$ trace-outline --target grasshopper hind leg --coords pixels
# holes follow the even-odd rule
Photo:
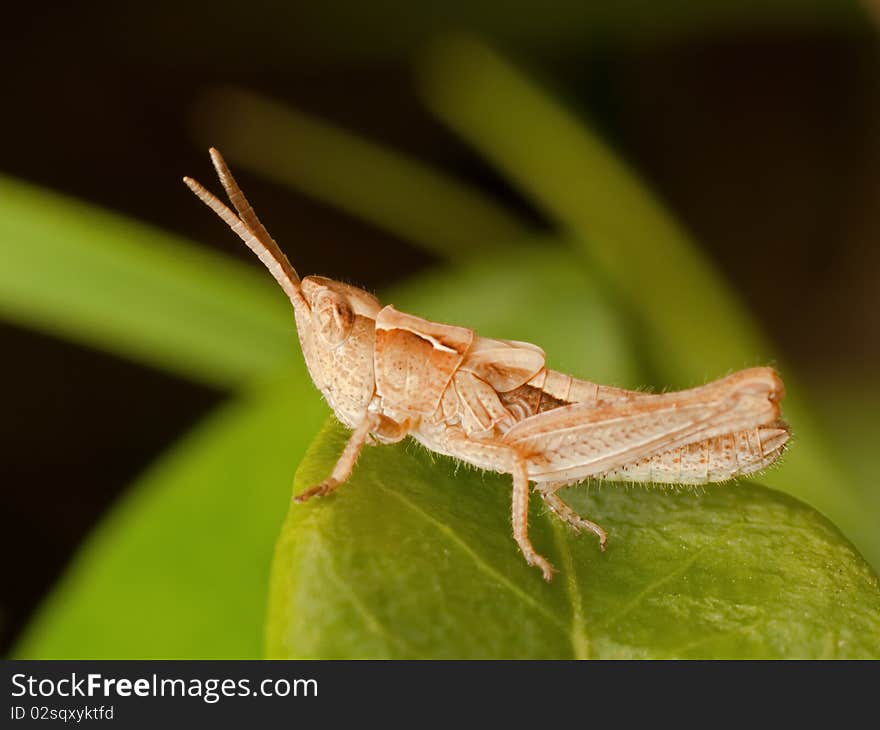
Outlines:
[[[604,553],[607,543],[607,533],[601,526],[580,516],[577,512],[559,497],[555,490],[559,485],[548,484],[539,486],[538,490],[547,507],[559,518],[574,528],[578,532],[586,530],[592,532],[598,537],[600,548]]]
[[[460,427],[450,427],[445,430],[441,452],[451,454],[488,469],[511,475],[512,479],[512,518],[513,536],[528,564],[540,569],[546,581],[551,581],[556,570],[550,562],[536,551],[529,537],[528,531],[529,501],[530,496],[528,468],[525,458],[513,448],[492,438],[475,439],[468,436]],[[436,449],[436,445],[428,447]]]
[[[513,482],[512,505],[513,530],[514,538],[529,565],[540,569],[546,581],[550,582],[557,569],[535,550],[528,536],[529,480],[525,461],[515,456],[512,472]]]

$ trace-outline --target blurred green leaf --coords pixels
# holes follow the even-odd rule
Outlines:
[[[125,495],[80,549],[62,581],[38,613],[15,651],[15,656],[32,659],[89,658],[259,658],[262,652],[267,578],[273,547],[288,502],[293,471],[327,412],[302,365],[221,409],[165,454]]]
[[[253,269],[168,234],[74,200],[0,176],[0,317],[216,386],[231,387],[278,368],[294,356],[293,319],[284,295],[267,284],[267,278],[255,265]]]
[[[333,205],[447,258],[516,241],[529,232],[525,225],[499,205],[494,204],[478,190],[448,177],[417,161],[307,115],[241,90],[220,90],[202,99],[197,123],[203,135],[233,160],[267,177]]]
[[[693,386],[741,367],[773,361],[773,350],[729,287],[688,236],[627,166],[584,124],[488,48],[465,36],[439,43],[427,57],[421,74],[423,91],[435,112],[500,168],[568,232],[589,265],[597,268],[641,326],[636,336],[660,387]],[[806,395],[788,368],[782,368],[788,392],[783,410],[797,437],[782,468],[768,473],[765,482],[809,502],[837,523],[873,561],[880,564],[880,536],[871,513],[831,455],[828,443],[806,403]]]
[[[880,585],[869,567],[827,519],[792,498],[748,483],[714,487],[701,496],[607,485],[597,492],[581,486],[567,490],[566,497],[578,511],[600,521],[609,531],[609,550],[602,555],[592,534],[576,536],[533,504],[530,531],[534,543],[562,571],[550,585],[523,560],[510,534],[509,477],[460,468],[409,443],[366,450],[350,482],[329,498],[290,508],[273,565],[266,654],[277,658],[880,658]],[[349,435],[344,428],[330,421],[297,471],[295,491],[314,484],[327,476]]]
[[[816,393],[818,412],[832,439],[837,453],[841,454],[849,472],[858,484],[872,515],[880,515],[880,479],[878,475],[876,448],[880,441],[880,384],[876,377],[853,375],[834,384],[816,383]]]

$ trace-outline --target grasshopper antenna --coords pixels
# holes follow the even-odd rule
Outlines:
[[[217,174],[230,200],[238,213],[238,216],[218,198],[195,180],[185,176],[183,180],[193,193],[225,222],[259,258],[295,305],[304,302],[300,287],[300,279],[296,271],[280,248],[260,221],[219,152],[214,147],[209,150]]]

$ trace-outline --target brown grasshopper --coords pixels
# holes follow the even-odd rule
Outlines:
[[[632,482],[699,484],[722,481],[758,471],[779,458],[790,435],[787,425],[779,420],[783,385],[775,370],[765,367],[746,369],[706,385],[679,392],[655,394],[619,389],[581,380],[546,368],[544,351],[529,343],[479,337],[472,329],[429,321],[385,306],[364,290],[319,276],[300,277],[255,214],[218,151],[210,149],[212,162],[238,216],[194,179],[183,179],[197,196],[225,221],[266,266],[292,302],[303,355],[312,379],[336,415],[352,433],[329,478],[297,495],[297,503],[330,493],[347,480],[365,443],[391,444],[410,436],[431,450],[485,469],[512,475],[513,535],[529,565],[540,567],[545,579],[550,581],[555,568],[531,546],[527,529],[530,480],[551,511],[576,529],[596,533],[603,551],[608,537],[600,526],[581,517],[556,494],[560,488],[590,477]]]

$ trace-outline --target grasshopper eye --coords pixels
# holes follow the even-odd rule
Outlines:
[[[355,314],[343,295],[326,290],[319,294],[313,304],[313,317],[318,332],[323,340],[329,345],[336,346],[345,341],[349,335],[354,324]]]

